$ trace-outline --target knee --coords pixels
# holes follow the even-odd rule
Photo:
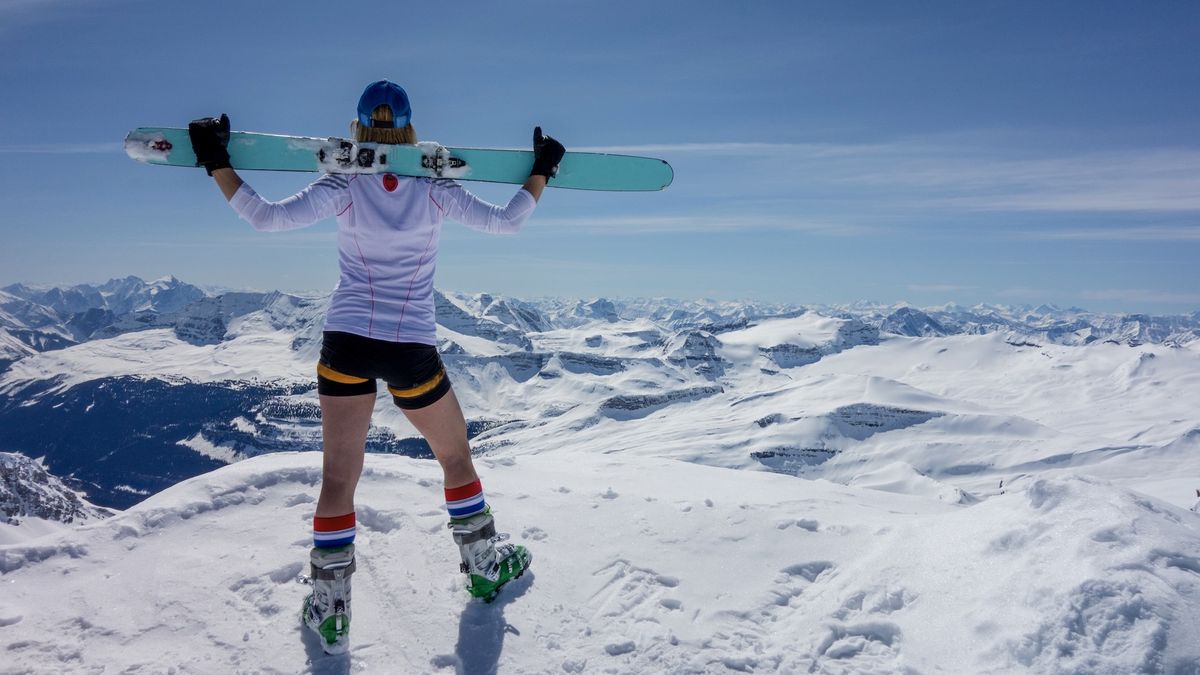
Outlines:
[[[461,449],[457,448],[452,451],[439,453],[437,455],[439,462],[444,470],[449,471],[457,472],[473,470],[473,464],[470,452],[469,447],[464,444]]]
[[[460,447],[456,445],[453,449],[447,450],[443,449],[435,454],[443,471],[447,476],[460,477],[474,475],[475,471],[469,447],[465,442]]]
[[[322,481],[322,490],[325,491],[339,493],[353,492],[356,486],[358,479],[358,473],[346,469],[340,468],[326,467],[323,472]]]

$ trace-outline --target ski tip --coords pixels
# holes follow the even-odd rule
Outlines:
[[[145,128],[138,128],[129,132],[124,139],[124,148],[126,153],[130,158],[145,163],[166,163],[174,146],[160,130]]]
[[[668,187],[673,183],[674,175],[674,171],[672,166],[665,160],[660,160],[666,168],[667,172],[667,178],[665,182],[659,190],[661,191],[666,189]]]

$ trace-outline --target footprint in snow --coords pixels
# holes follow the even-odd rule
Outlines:
[[[298,493],[289,497],[285,502],[285,506],[292,507],[299,505],[312,503],[317,500],[310,494],[306,493]]]
[[[300,575],[303,570],[304,566],[303,562],[294,562],[271,571],[268,576],[272,581],[278,584],[288,583],[294,580]]]
[[[810,582],[814,582],[822,573],[834,568],[834,563],[827,561],[814,561],[812,562],[800,563],[783,568],[782,572],[791,576],[799,576]]]
[[[619,636],[641,635],[641,626],[657,624],[669,613],[683,610],[683,602],[678,599],[664,596],[672,589],[680,586],[681,582],[677,577],[659,573],[652,569],[636,566],[625,560],[619,559],[592,574],[605,578],[603,584],[594,592],[585,604],[597,625],[604,625]],[[631,642],[620,642],[618,651],[608,653],[615,656],[634,650]]]
[[[358,525],[370,530],[382,532],[390,532],[402,527],[403,512],[397,511],[382,511],[363,505],[358,505],[356,513],[356,520]]]
[[[915,596],[903,587],[878,586],[853,593],[842,604],[842,608],[833,614],[834,618],[845,621],[850,619],[859,614],[890,614],[903,608],[914,600]]]
[[[281,612],[283,608],[275,602],[275,593],[278,586],[293,581],[301,572],[303,568],[303,562],[294,562],[267,572],[265,575],[241,578],[228,586],[228,590],[232,592],[242,600],[256,609],[261,616],[268,617],[273,616]]]
[[[820,526],[818,521],[810,519],[788,519],[777,522],[776,527],[781,530],[788,529],[794,526],[800,529],[812,532],[817,532]]]
[[[901,631],[898,625],[885,621],[875,621],[863,623],[829,626],[827,636],[817,645],[816,653],[824,659],[843,660],[862,656],[864,661],[872,661],[872,665],[880,667],[894,662],[897,656],[894,644],[900,636]]]
[[[813,561],[815,562],[800,563],[783,568],[780,575],[776,580],[777,588],[771,590],[774,596],[773,604],[783,608],[790,605],[793,598],[798,597],[826,571],[833,568],[833,564],[827,561]],[[799,582],[797,578],[804,580]]]
[[[548,536],[546,532],[540,528],[536,527],[528,527],[522,533],[522,537],[526,539],[537,541],[545,540]]]
[[[1174,552],[1157,550],[1153,552],[1153,559],[1158,562],[1170,567],[1197,574],[1200,574],[1200,557],[1196,557]]]
[[[618,656],[630,653],[636,650],[636,645],[632,640],[620,643],[611,643],[605,646],[605,651],[611,656]]]

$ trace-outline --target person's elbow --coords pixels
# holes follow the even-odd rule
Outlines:
[[[241,217],[251,225],[256,231],[267,232],[283,229],[283,219],[281,216],[280,210],[271,204],[264,204],[254,208],[248,209],[240,213]]]
[[[489,232],[493,234],[508,235],[513,235],[518,234],[525,220],[524,216],[517,218],[502,217],[495,219],[489,228]]]
[[[517,234],[529,218],[533,210],[532,208],[510,208],[502,211],[498,220],[500,224],[500,233],[507,234]]]

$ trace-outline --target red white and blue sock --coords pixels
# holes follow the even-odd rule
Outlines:
[[[353,543],[356,530],[356,523],[355,512],[339,516],[329,517],[313,517],[313,533],[314,547],[321,548],[337,547]]]
[[[487,508],[480,480],[476,480],[472,483],[458,487],[445,489],[445,497],[450,517],[458,519],[466,518],[483,512]]]

